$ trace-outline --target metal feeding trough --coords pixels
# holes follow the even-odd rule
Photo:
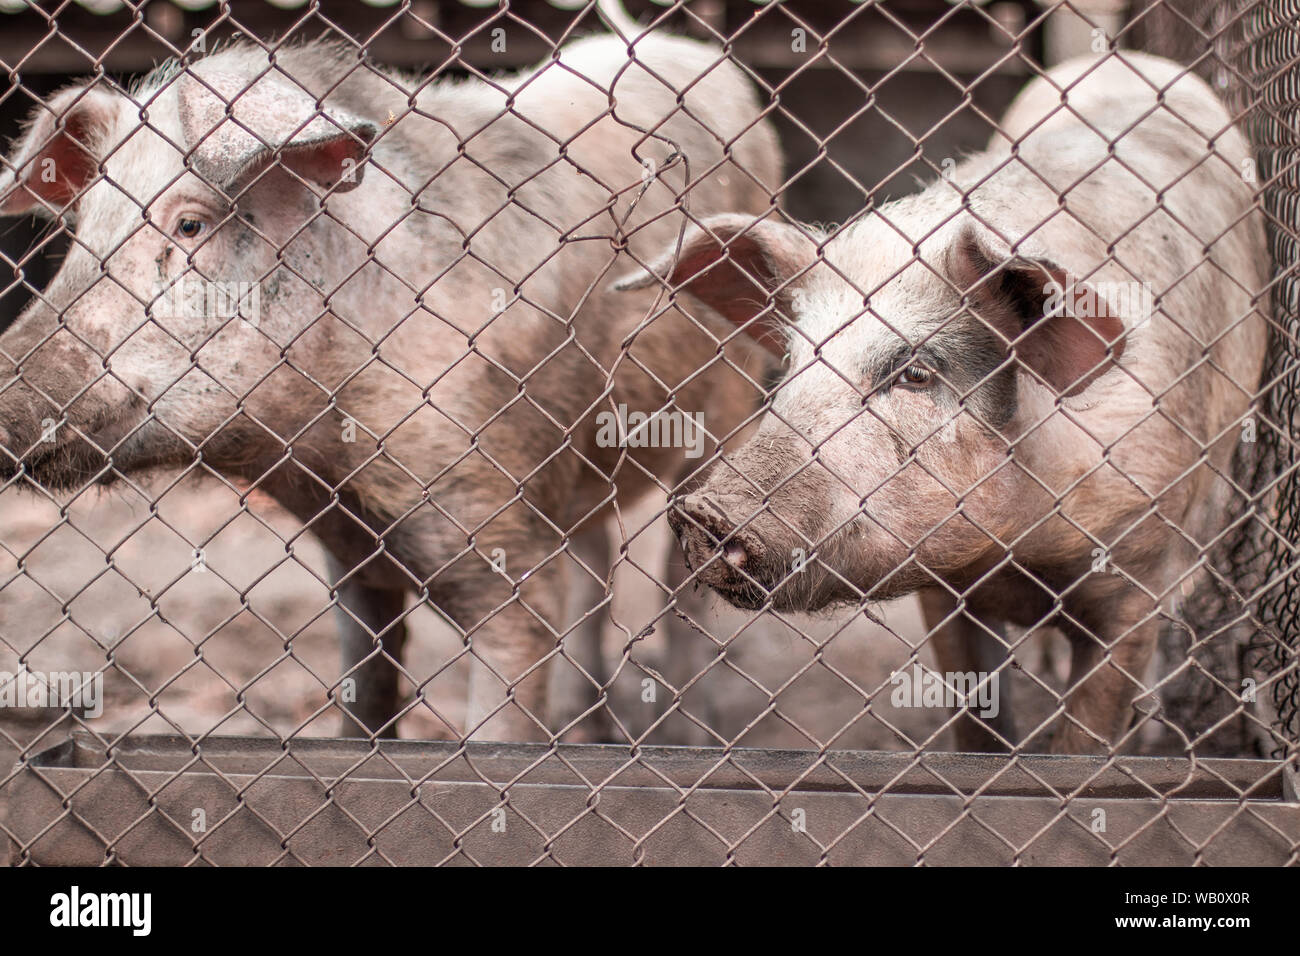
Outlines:
[[[80,733],[19,763],[4,808],[11,864],[245,865],[520,864],[868,864],[1268,865],[1287,863],[1300,839],[1300,810],[1294,772],[1279,762],[1259,760],[966,755],[943,753],[829,752],[594,746],[295,739],[144,737],[124,739],[109,747],[90,734]]]

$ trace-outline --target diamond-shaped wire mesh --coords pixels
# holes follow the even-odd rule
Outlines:
[[[193,10],[156,0],[85,19],[76,4],[34,4],[7,17],[0,211],[10,219],[0,317],[0,825],[14,862],[347,862],[407,862],[410,847],[436,834],[427,862],[762,861],[778,831],[796,835],[791,860],[925,863],[957,858],[1209,862],[1227,850],[1294,864],[1300,851],[1293,808],[1300,671],[1296,620],[1297,155],[1297,13],[1293,1],[721,3],[565,3],[310,5],[290,12],[253,0]]]

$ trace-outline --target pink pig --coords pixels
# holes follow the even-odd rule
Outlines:
[[[786,354],[789,369],[754,437],[673,505],[669,518],[696,576],[737,607],[807,611],[886,600],[919,591],[941,672],[990,671],[1007,666],[1003,625],[1059,627],[1073,644],[1072,665],[1055,752],[1102,752],[1120,745],[1131,725],[1134,698],[1150,689],[1149,667],[1161,622],[1206,548],[1225,524],[1232,490],[1224,477],[1257,395],[1265,355],[1268,260],[1261,216],[1255,211],[1248,145],[1208,85],[1166,60],[1127,53],[1065,63],[1030,84],[1013,105],[992,145],[919,194],[871,210],[834,232],[737,214],[715,217],[620,288],[667,284],[704,302]],[[963,750],[1016,744],[1007,706],[987,724],[977,722],[970,707],[955,726]]]

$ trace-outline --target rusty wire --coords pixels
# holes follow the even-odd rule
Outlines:
[[[557,245],[529,269],[510,273],[473,243],[477,231],[527,191],[475,157],[473,135],[457,136],[457,157],[505,189],[511,199],[470,229],[413,194],[410,213],[443,218],[459,231],[460,252],[415,284],[398,275],[375,249],[403,226],[399,220],[366,237],[322,208],[320,214],[367,245],[366,262],[402,285],[412,302],[402,321],[376,338],[340,310],[315,317],[370,342],[370,356],[328,380],[300,361],[293,342],[271,342],[279,357],[244,393],[227,395],[242,416],[254,392],[280,373],[300,375],[319,393],[320,408],[285,435],[277,465],[324,503],[306,522],[269,508],[270,471],[235,476],[208,463],[216,431],[190,447],[190,460],[149,481],[115,468],[110,454],[70,496],[21,470],[0,491],[41,499],[40,524],[9,541],[0,524],[0,606],[13,614],[21,601],[58,609],[36,634],[0,624],[0,666],[47,659],[75,637],[88,639],[124,710],[101,725],[68,709],[0,729],[17,766],[0,768],[0,800],[73,727],[105,747],[105,775],[140,731],[176,734],[193,753],[182,773],[210,774],[241,795],[236,805],[281,840],[269,863],[304,862],[293,841],[320,816],[340,815],[368,841],[358,862],[394,862],[380,837],[414,808],[427,813],[454,841],[443,862],[484,862],[461,839],[492,820],[492,810],[461,820],[425,795],[451,768],[470,763],[470,779],[488,785],[543,843],[535,862],[564,862],[564,837],[596,821],[622,835],[638,863],[658,836],[685,818],[737,860],[744,843],[767,826],[792,822],[781,800],[806,781],[825,778],[860,797],[860,813],[825,840],[808,835],[817,862],[827,862],[866,822],[890,831],[919,863],[961,825],[979,827],[1020,861],[1038,838],[1072,817],[1082,793],[1133,754],[1294,760],[1300,725],[1297,469],[1300,327],[1298,284],[1297,9],[1292,0],[1237,0],[1229,4],[1161,1],[1137,7],[1105,49],[1137,48],[1176,57],[1219,89],[1257,152],[1258,192],[1276,268],[1256,307],[1270,311],[1268,367],[1262,383],[1238,383],[1252,393],[1259,440],[1239,443],[1230,476],[1235,489],[1224,531],[1176,586],[1184,598],[1166,617],[1151,702],[1091,775],[1062,785],[1029,759],[1065,723],[1066,688],[1051,664],[1062,642],[1034,627],[999,639],[1009,653],[994,671],[1038,704],[1016,739],[999,739],[1005,768],[975,785],[948,781],[925,758],[954,744],[962,717],[945,711],[906,725],[886,710],[892,674],[872,671],[842,652],[866,627],[893,657],[893,674],[923,664],[939,631],[900,620],[865,592],[848,612],[814,624],[760,601],[755,612],[719,619],[678,549],[647,558],[644,541],[663,528],[668,499],[687,490],[686,476],[653,471],[624,449],[609,472],[576,448],[576,423],[558,417],[537,393],[543,360],[521,369],[478,345],[493,318],[468,331],[465,357],[514,387],[512,399],[467,423],[429,397],[454,368],[430,381],[414,377],[385,345],[426,308],[424,297],[452,270],[472,265],[500,278],[508,307],[527,307],[558,330],[547,350],[575,349],[600,378],[583,413],[615,412],[614,375],[630,367],[653,381],[671,410],[681,389],[725,371],[750,385],[753,406],[710,438],[708,465],[762,416],[778,373],[734,358],[742,335],[690,314],[691,304],[662,282],[612,362],[590,351],[575,330],[575,314],[626,266],[651,184],[682,181],[664,215],[676,215],[676,252],[701,215],[697,184],[712,174],[739,175],[729,143],[719,161],[698,163],[664,131],[618,120],[635,133],[635,163],[655,159],[654,176],[608,184],[609,264],[588,277],[572,311],[560,312],[526,292],[581,230],[552,222]],[[878,104],[883,86],[922,68],[950,82],[965,112],[995,129],[999,116],[980,103],[979,86],[1005,69],[1024,82],[1040,73],[1039,28],[1074,5],[1050,4],[1015,24],[984,4],[946,4],[924,25],[889,3],[859,3],[829,28],[779,4],[724,18],[725,5],[678,2],[653,15],[718,45],[714,68],[737,62],[761,94],[761,117],[816,142],[807,166],[789,161],[771,196],[771,214],[814,166],[842,177],[857,209],[882,205],[900,171],[946,174],[927,148],[952,115],[926,131]],[[461,692],[487,621],[505,613],[540,621],[554,647],[504,682],[497,713],[519,704],[544,746],[497,776],[472,764]],[[347,682],[382,667],[403,698],[395,713],[350,724],[370,745],[358,762],[315,777],[331,796],[291,827],[241,798],[291,759],[289,743],[335,733]],[[328,8],[313,3],[286,37],[255,35],[222,4],[216,21],[286,63],[296,43],[324,31],[339,43],[350,66],[321,99],[358,71],[377,72],[368,42],[405,18],[454,49],[381,125],[421,116],[414,93],[450,73],[517,95],[490,62],[472,62],[463,51],[470,38],[445,33],[408,1],[378,15],[369,35],[332,23]],[[501,560],[480,538],[500,516],[520,510],[548,541],[475,622],[439,605],[439,580],[464,559]],[[37,861],[42,839],[74,820],[99,842],[109,863],[151,827],[193,842],[193,861],[209,861],[213,841],[156,806],[114,832],[67,801],[33,832],[0,821],[20,863]],[[132,581],[131,539],[148,527],[193,552],[236,605],[185,619],[168,609],[198,568],[181,557],[148,581]],[[713,344],[713,357],[678,381],[667,381],[632,348],[648,327],[679,307]],[[1017,772],[1060,800],[1027,841],[1012,842],[982,815],[980,801]],[[864,114],[879,114],[909,156],[881,182],[861,182],[838,151],[837,135]],[[608,491],[584,503],[567,526],[527,494],[528,484],[568,453],[608,479]],[[951,819],[925,840],[892,823],[881,798],[927,770],[955,802]],[[431,411],[448,416],[465,435],[467,451],[432,475],[397,451],[399,431]],[[794,81],[818,69],[842,78],[862,100],[827,134],[786,100]],[[728,773],[771,803],[739,835],[693,812],[689,799]],[[550,761],[586,790],[585,807],[557,828],[511,798]],[[343,416],[373,449],[334,481],[294,448],[331,416]],[[994,34],[1004,52],[976,76],[957,75],[926,50],[957,20]],[[839,61],[837,43],[869,17],[907,38],[908,51],[874,77]],[[333,796],[362,767],[398,779],[409,796],[383,820],[361,819]],[[469,519],[439,500],[437,484],[474,453],[491,462],[497,495]],[[346,387],[380,368],[419,398],[380,427],[343,401]],[[465,544],[422,571],[394,556],[417,515],[432,511],[457,529]],[[600,801],[635,773],[676,795],[659,820],[635,832]],[[524,474],[495,458],[484,434],[520,415],[557,436]],[[41,302],[44,248],[63,242],[105,260],[127,243],[96,251],[59,224],[13,260],[13,292]],[[94,548],[105,562],[71,594],[42,571],[41,550],[71,536]],[[777,78],[742,61],[733,44],[762,33],[807,38],[806,58]],[[326,513],[370,528],[374,548],[354,562],[328,566],[311,537]],[[554,51],[598,25],[590,4],[558,36],[540,30],[517,4],[502,3],[479,27],[511,26]],[[524,580],[552,576],[563,562],[571,589],[590,593],[571,624],[529,603]],[[231,770],[217,738],[231,729],[284,742],[286,750],[247,777]],[[909,756],[878,791],[838,768],[835,750],[890,749]],[[278,553],[251,574],[201,558],[240,526]],[[389,513],[347,494],[347,482],[373,467],[420,492]],[[105,580],[128,582],[148,613],[112,623],[87,617],[87,596]],[[549,663],[572,672],[562,718],[529,710],[522,687]],[[642,748],[664,743],[708,746],[697,779],[671,779],[641,757]],[[735,754],[754,745],[811,754],[795,779],[776,784]],[[511,104],[496,119],[544,136],[556,155],[528,179],[565,164],[572,141],[619,109],[612,97],[609,111],[564,137],[537,125]],[[331,670],[311,644],[334,622],[369,630],[355,659]],[[228,508],[198,534],[165,500],[202,476],[204,494]],[[348,594],[382,573],[415,598],[372,621]],[[379,742],[401,731],[452,742],[451,749],[418,771]],[[221,639],[249,622],[279,650],[236,669]],[[63,321],[12,359],[18,367],[61,334],[75,335],[104,365],[75,398],[115,379],[107,356]],[[175,669],[141,673],[132,639],[163,640],[184,650]],[[288,667],[304,672],[293,705],[270,707],[257,695]],[[453,633],[421,671],[411,661],[412,637],[441,623]],[[1251,788],[1224,781],[1241,814],[1275,834],[1294,863],[1297,843],[1245,803]],[[586,554],[576,532],[595,515],[613,530],[612,555]],[[623,744],[616,762],[595,772],[562,742]],[[138,89],[109,80],[113,43],[81,70],[126,95]],[[126,490],[86,508],[87,489],[107,470]],[[181,77],[203,56],[142,25],[172,51]],[[197,369],[221,328],[194,342],[171,336]],[[49,92],[25,87],[20,65],[9,64],[10,92],[46,104]],[[616,496],[620,482],[645,488],[656,505],[639,510]],[[306,621],[254,592],[297,588],[280,602],[312,605]],[[621,588],[636,589],[651,611],[639,618],[615,605]],[[1229,822],[1186,842],[1197,862]],[[649,717],[634,706],[648,686],[666,697]],[[1137,780],[1136,788],[1162,807],[1170,788]],[[593,623],[604,628],[593,653],[574,637]],[[93,516],[117,508],[110,544]],[[771,653],[788,655],[793,665],[754,673]],[[1094,833],[1115,861],[1137,837],[1113,845]],[[154,398],[122,382],[145,405]]]

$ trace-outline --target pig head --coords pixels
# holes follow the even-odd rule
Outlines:
[[[123,92],[95,84],[65,89],[41,107],[0,177],[0,215],[42,215],[70,233],[71,242],[60,271],[0,339],[0,474],[9,479],[21,465],[33,480],[48,488],[77,489],[92,481],[110,483],[134,471],[204,459],[216,468],[255,473],[306,428],[325,394],[294,360],[331,330],[313,321],[328,313],[329,283],[317,280],[329,250],[294,238],[307,233],[324,197],[354,189],[365,173],[361,161],[380,129],[353,116],[320,113],[313,97],[280,75],[266,75],[245,93],[240,76],[198,69],[148,92],[149,123],[140,123],[140,107]]]
[[[968,220],[951,224],[932,238],[921,258],[912,257],[912,244],[884,231],[867,241],[870,220],[851,228],[885,281],[862,282],[873,290],[870,309],[861,315],[862,295],[843,277],[856,250],[805,227],[768,220],[753,223],[723,216],[692,234],[668,280],[731,310],[732,319],[770,344],[774,328],[787,327],[790,369],[755,437],[713,469],[704,485],[677,500],[668,517],[700,579],[739,607],[815,610],[834,603],[891,598],[1000,556],[996,542],[1013,537],[1024,475],[1010,450],[1029,427],[1022,419],[1019,376],[1066,398],[1081,394],[1125,353],[1124,323],[1104,307],[1089,315],[1055,307],[1049,299],[1074,290],[1064,268],[1048,257],[1012,256],[998,237]]]

